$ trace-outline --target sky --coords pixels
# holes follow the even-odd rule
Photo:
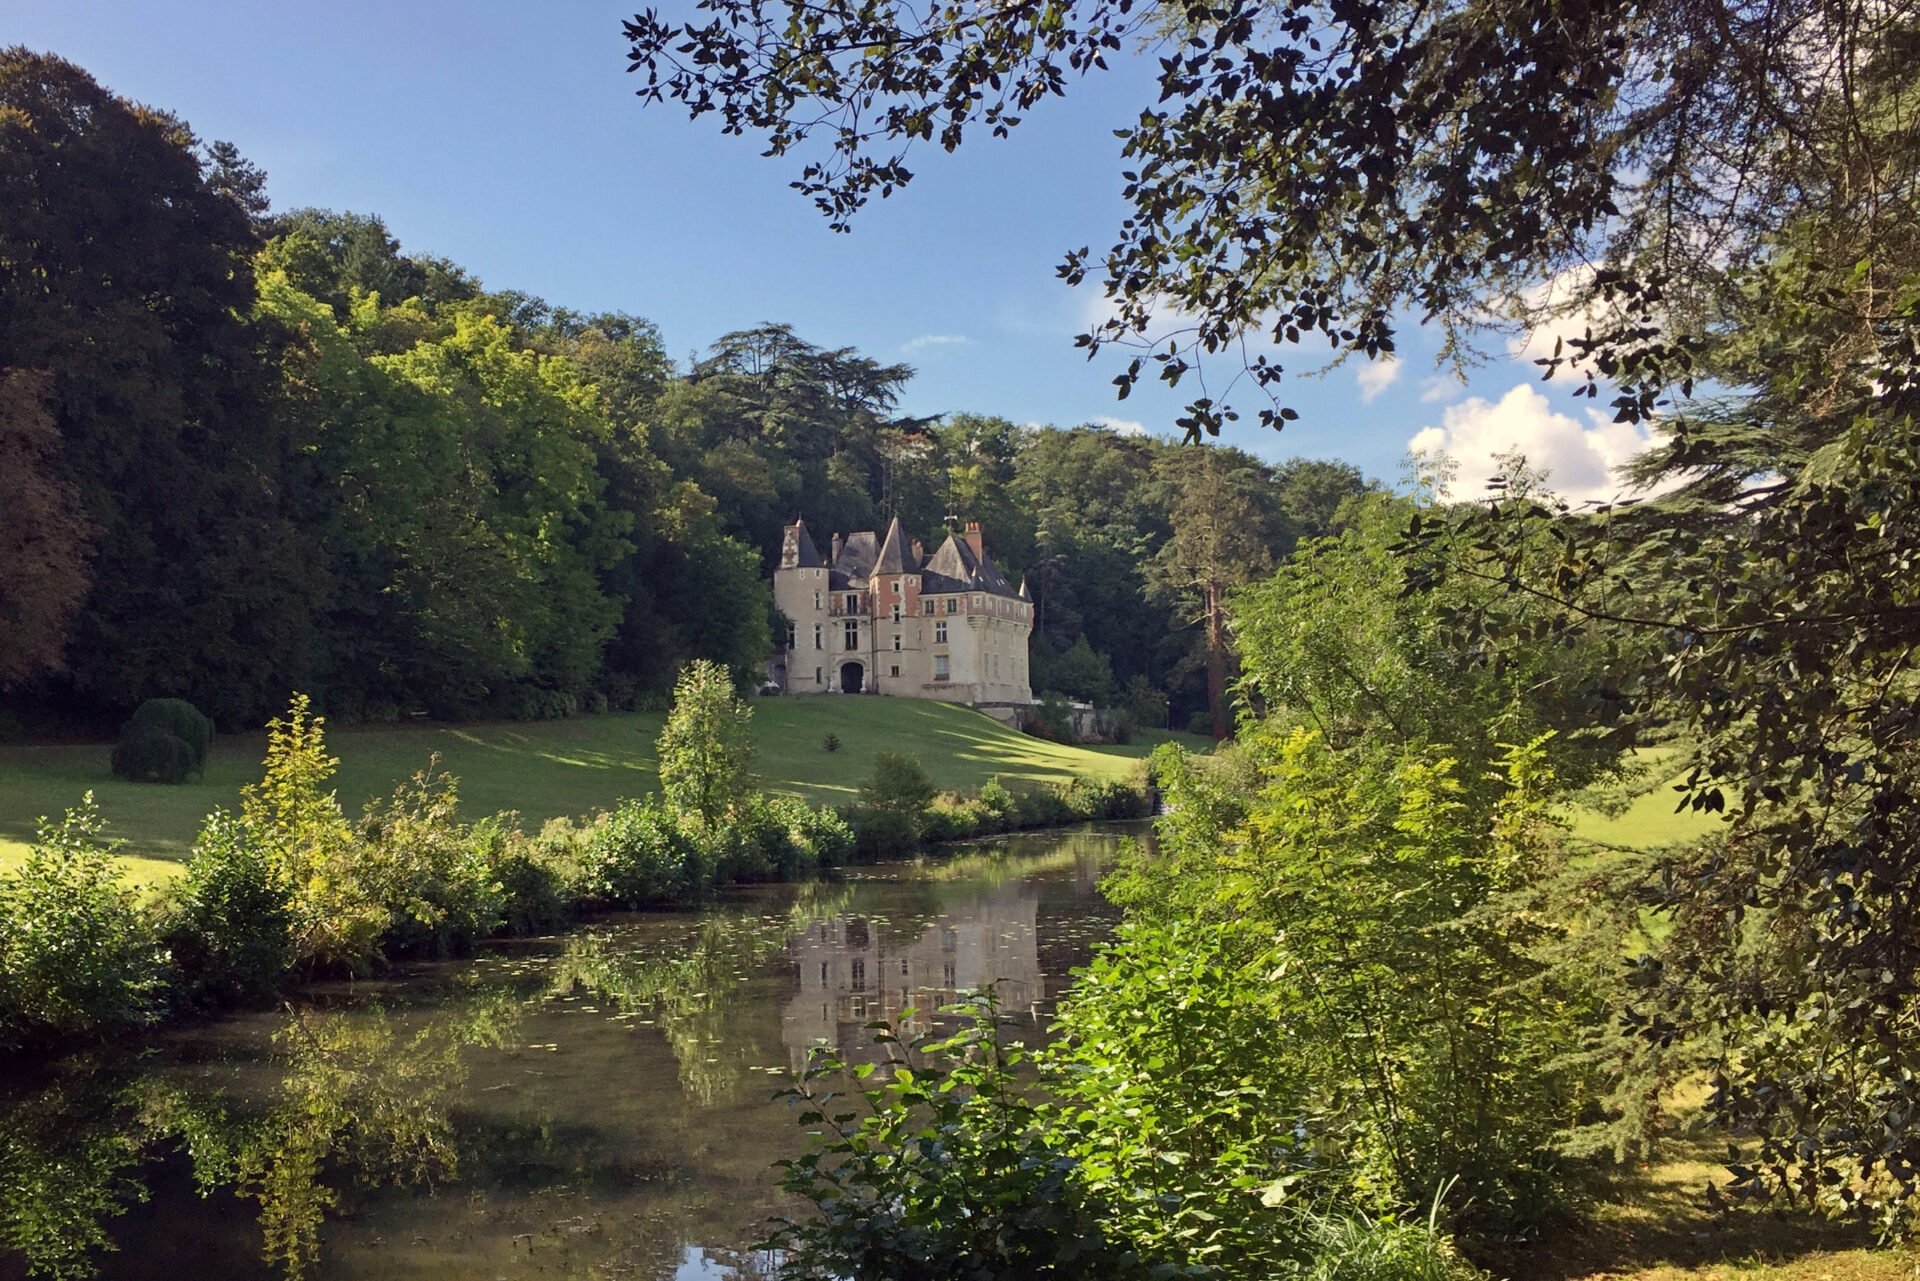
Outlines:
[[[520,290],[580,311],[621,310],[650,318],[682,365],[722,334],[766,321],[786,322],[810,342],[916,368],[901,408],[919,416],[958,410],[1063,426],[1097,422],[1117,431],[1169,435],[1191,389],[1147,385],[1116,401],[1117,354],[1086,360],[1071,341],[1104,307],[1097,280],[1069,288],[1054,273],[1068,249],[1109,247],[1126,212],[1114,131],[1155,99],[1150,61],[1129,56],[1032,112],[1007,141],[979,135],[952,155],[927,146],[909,160],[914,182],[859,214],[851,234],[836,234],[791,183],[801,162],[761,157],[757,140],[723,136],[713,116],[690,122],[680,107],[639,103],[620,28],[638,0],[393,0],[294,5],[247,0],[16,0],[0,5],[0,40],[71,59],[116,93],[176,113],[204,139],[229,140],[265,172],[275,209],[315,206],[380,215],[407,251],[447,256],[493,288]],[[1343,458],[1392,483],[1410,447],[1456,456],[1465,489],[1500,450],[1519,447],[1571,498],[1612,496],[1608,470],[1646,443],[1634,428],[1610,425],[1562,380],[1542,384],[1531,360],[1552,338],[1488,338],[1488,357],[1462,380],[1435,366],[1436,336],[1409,325],[1396,364],[1356,360],[1316,378],[1288,379],[1281,395],[1302,417],[1279,433],[1252,424],[1254,401],[1226,439],[1265,458]],[[661,0],[664,16],[692,16],[692,0]]]

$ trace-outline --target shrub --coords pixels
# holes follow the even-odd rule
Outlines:
[[[1073,731],[1071,713],[1064,698],[1057,694],[1047,694],[1039,703],[1025,709],[1022,714],[1021,727],[1026,734],[1050,741],[1071,745],[1077,741]]]
[[[594,832],[586,853],[587,887],[594,896],[616,906],[631,907],[685,903],[705,892],[711,883],[708,861],[698,842],[691,837],[671,811],[655,800],[625,802],[605,818]]]
[[[552,932],[571,922],[574,912],[577,860],[570,840],[547,838],[556,825],[550,823],[539,838],[531,840],[514,825],[512,814],[498,814],[472,824],[468,838],[477,856],[484,862],[501,894],[498,910],[501,929],[510,934],[523,935]],[[571,830],[562,819],[555,822]]]
[[[977,798],[980,805],[992,824],[988,831],[996,833],[1009,830],[1013,827],[1017,802],[998,777],[993,777],[982,787]]]
[[[1146,817],[1150,814],[1148,792],[1117,781],[1076,778],[1061,786],[1059,793],[1067,808],[1078,818],[1086,820],[1116,820]]]
[[[1013,826],[1020,829],[1060,826],[1077,820],[1078,816],[1060,793],[1050,788],[1042,788],[1019,794],[1014,801],[1013,814]]]
[[[292,888],[296,955],[300,964],[354,971],[370,967],[378,959],[380,942],[391,920],[388,909],[363,878],[353,833],[333,792],[322,789],[339,763],[324,750],[324,718],[311,715],[309,698],[295,694],[286,718],[268,722],[268,748],[262,780],[242,790],[242,818],[249,831],[265,847],[276,875]]]
[[[296,959],[291,890],[277,870],[267,849],[236,815],[217,810],[205,822],[165,919],[164,936],[185,994],[199,1004],[220,1004],[269,996],[283,984]]]
[[[837,752],[841,746],[841,741],[835,733],[829,732],[824,737],[822,743],[823,750],[829,754]]]
[[[873,772],[862,788],[849,816],[856,838],[858,855],[865,859],[897,857],[913,852],[923,841],[929,808],[937,792],[917,759],[903,754],[884,752],[876,756]]]
[[[458,822],[457,780],[431,764],[399,785],[388,800],[367,805],[361,821],[354,863],[349,872],[385,910],[388,920],[383,953],[447,955],[499,929],[504,895],[487,855],[491,833],[476,840],[470,830]]]
[[[186,781],[196,770],[191,744],[159,728],[129,726],[112,752],[111,767],[114,775],[131,781],[176,784]]]
[[[101,817],[90,792],[58,822],[43,819],[27,859],[16,871],[0,876],[0,1051],[148,1021],[155,1013],[162,984],[162,956],[132,894],[123,887],[108,844],[101,837]]]
[[[768,1245],[781,1254],[781,1275],[791,1281],[917,1281],[939,1277],[1132,1280],[1153,1277],[1167,1281],[1199,1274],[1147,1257],[1109,1229],[1103,1207],[1081,1189],[1073,1161],[1053,1144],[1047,1120],[1029,1099],[1020,1046],[1000,1044],[990,998],[980,998],[965,1008],[971,1019],[959,1035],[904,1051],[885,1023],[873,1025],[891,1060],[881,1085],[864,1091],[864,1117],[839,1089],[845,1066],[819,1053],[788,1096],[799,1106],[798,1121],[823,1135],[809,1154],[782,1162],[784,1190],[813,1202],[819,1212],[803,1222],[783,1222]],[[873,1070],[864,1065],[852,1074],[867,1079]]]
[[[673,706],[656,744],[659,777],[666,804],[677,813],[695,815],[709,829],[715,826],[750,793],[749,767],[755,751],[750,729],[751,712],[735,693],[732,678],[724,667],[704,659],[689,664],[676,683]]]
[[[179,698],[148,699],[140,704],[122,730],[123,738],[135,730],[153,729],[169,734],[185,743],[191,751],[194,771],[202,769],[215,736],[215,727],[212,721],[190,702]]]
[[[851,829],[830,810],[816,809],[797,797],[756,794],[743,809],[742,831],[747,833],[758,855],[750,868],[751,874],[789,880],[799,879],[822,867],[844,861],[854,841]],[[746,877],[729,877],[723,865],[722,879],[750,879]]]

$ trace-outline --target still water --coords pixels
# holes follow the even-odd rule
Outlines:
[[[609,917],[566,937],[506,943],[465,962],[414,967],[379,982],[314,989],[286,1008],[179,1031],[145,1046],[66,1061],[28,1081],[0,1081],[0,1281],[21,1277],[426,1279],[593,1278],[688,1281],[769,1276],[772,1263],[751,1251],[768,1218],[800,1210],[780,1195],[771,1161],[804,1149],[805,1135],[777,1093],[823,1041],[849,1062],[876,1057],[866,1023],[948,1003],[956,992],[994,982],[1017,1034],[1038,1040],[1064,984],[1116,918],[1095,887],[1123,839],[1145,835],[1138,825],[1016,836],[919,863],[863,869],[834,881],[736,891],[708,912]]]

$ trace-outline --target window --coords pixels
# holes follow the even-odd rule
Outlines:
[[[971,605],[973,609],[980,609],[982,606],[982,597],[977,594],[972,597]]]
[[[959,601],[957,597],[951,597],[946,599],[946,614],[951,615],[957,613],[959,606]]]
[[[815,681],[817,685],[823,683],[823,669],[819,667],[816,667],[815,672]]]
[[[819,650],[824,649],[823,625],[816,623],[813,628],[814,638],[814,649]]]
[[[890,668],[890,676],[896,678],[900,677],[901,671],[899,665],[892,665]]]
[[[856,958],[851,961],[851,986],[854,992],[864,992],[866,988],[866,965],[864,959]]]
[[[859,598],[857,594],[847,594],[844,599],[844,608],[845,612],[851,614],[859,612]]]
[[[892,647],[895,652],[901,651],[903,647],[901,633],[895,632],[892,636]]]
[[[901,603],[895,602],[891,608],[891,617],[893,622],[897,624],[902,621],[903,613],[903,607]]]
[[[822,593],[817,589],[813,595],[813,608],[817,611],[821,609],[823,604],[822,599]]]
[[[859,647],[858,621],[847,621],[844,626],[844,648],[848,651],[856,651]]]
[[[922,609],[923,615],[932,615],[935,611],[936,601],[932,598],[922,598]]]
[[[948,624],[943,620],[935,622],[935,634],[934,638],[936,644],[948,644]]]
[[[937,654],[934,660],[934,677],[936,681],[948,680],[950,675],[948,655],[942,654]]]
[[[903,579],[896,578],[893,582],[893,594],[900,595],[903,591]]]

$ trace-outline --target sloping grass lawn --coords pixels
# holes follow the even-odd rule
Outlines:
[[[665,718],[660,712],[547,721],[329,729],[328,748],[341,761],[335,789],[350,814],[438,756],[440,767],[458,777],[463,811],[470,817],[514,809],[530,829],[553,817],[580,816],[656,789],[653,745]],[[757,699],[753,704],[759,773],[768,787],[826,805],[850,801],[883,750],[914,755],[943,789],[972,790],[997,775],[1015,789],[1083,776],[1123,779],[1165,734],[1143,734],[1129,746],[1086,748],[1051,744],[1016,732],[971,709],[916,700],[872,698]],[[0,867],[24,857],[38,816],[58,814],[92,789],[113,835],[126,841],[129,876],[143,883],[166,879],[176,871],[208,811],[237,804],[240,787],[259,778],[266,736],[258,733],[216,739],[204,777],[176,786],[129,783],[111,776],[108,744],[0,747]],[[1210,740],[1177,734],[1190,749],[1205,750]],[[830,732],[840,740],[837,752],[824,750]]]
[[[1724,825],[1720,815],[1674,810],[1680,794],[1672,786],[1679,781],[1686,758],[1682,750],[1667,745],[1637,749],[1633,754],[1636,777],[1624,788],[1616,789],[1615,795],[1630,798],[1624,807],[1595,805],[1575,808],[1569,814],[1571,835],[1577,840],[1632,849],[1644,849],[1694,839],[1719,831]]]

